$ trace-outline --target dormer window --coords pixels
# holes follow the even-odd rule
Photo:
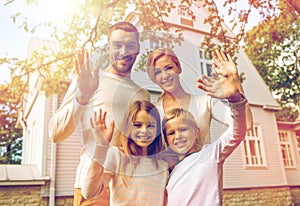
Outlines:
[[[183,5],[179,5],[178,8],[178,12],[180,20],[180,23],[183,25],[191,27],[194,27],[194,16],[192,12],[188,6]]]

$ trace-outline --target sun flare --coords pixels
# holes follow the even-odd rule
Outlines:
[[[69,14],[74,10],[74,0],[39,0],[39,6],[41,11],[41,15],[51,21],[61,23],[67,16]]]

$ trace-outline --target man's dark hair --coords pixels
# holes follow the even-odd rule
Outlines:
[[[136,37],[137,42],[139,42],[139,33],[136,27],[132,24],[128,22],[119,22],[115,24],[110,27],[108,31],[108,40],[110,40],[111,33],[115,30],[123,30],[127,32],[134,32]]]

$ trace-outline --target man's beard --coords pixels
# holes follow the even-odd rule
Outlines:
[[[127,73],[131,71],[133,64],[133,63],[127,65],[120,67],[119,64],[122,64],[121,61],[125,61],[126,63],[127,64],[127,62],[131,62],[133,59],[132,55],[128,55],[126,56],[125,56],[121,58],[114,59],[114,60],[112,64],[113,68],[118,72],[123,73]],[[124,71],[124,67],[126,67],[126,68]]]

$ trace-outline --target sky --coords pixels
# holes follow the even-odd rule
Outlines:
[[[26,59],[27,55],[27,51],[29,43],[31,37],[44,39],[51,40],[51,32],[45,27],[38,30],[33,34],[25,32],[24,30],[17,28],[21,25],[21,21],[17,21],[15,25],[10,17],[17,12],[21,12],[22,14],[33,22],[37,23],[43,20],[51,20],[59,24],[63,17],[63,15],[66,11],[70,11],[73,9],[69,4],[71,0],[42,0],[43,4],[39,6],[34,5],[30,6],[27,5],[25,0],[16,0],[12,3],[5,6],[4,3],[8,0],[2,0],[0,6],[0,46],[0,58],[5,57],[17,57],[21,59]],[[9,78],[9,70],[7,69],[7,65],[2,65],[0,68],[0,83],[2,83]],[[251,18],[250,27],[258,23],[259,18],[255,17]],[[224,0],[216,0],[217,4],[221,5]],[[220,12],[225,15],[226,10],[221,10]]]
[[[0,7],[0,46],[0,58],[6,57],[10,58],[13,57],[17,57],[20,59],[27,59],[27,52],[30,38],[37,38],[51,40],[51,31],[45,27],[41,27],[40,29],[36,30],[34,34],[26,32],[22,29],[19,29],[23,19],[18,21],[14,24],[12,19],[10,17],[17,13],[17,12],[21,12],[23,17],[28,17],[30,20],[30,22],[36,24],[44,20],[51,20],[58,23],[62,18],[63,10],[60,10],[60,8],[67,8],[72,9],[66,4],[72,0],[42,0],[44,4],[40,6],[34,5],[28,6],[25,0],[16,0],[12,3],[5,6],[4,3],[8,0],[1,0]],[[2,83],[9,78],[9,70],[7,69],[7,65],[0,65],[0,83]]]

